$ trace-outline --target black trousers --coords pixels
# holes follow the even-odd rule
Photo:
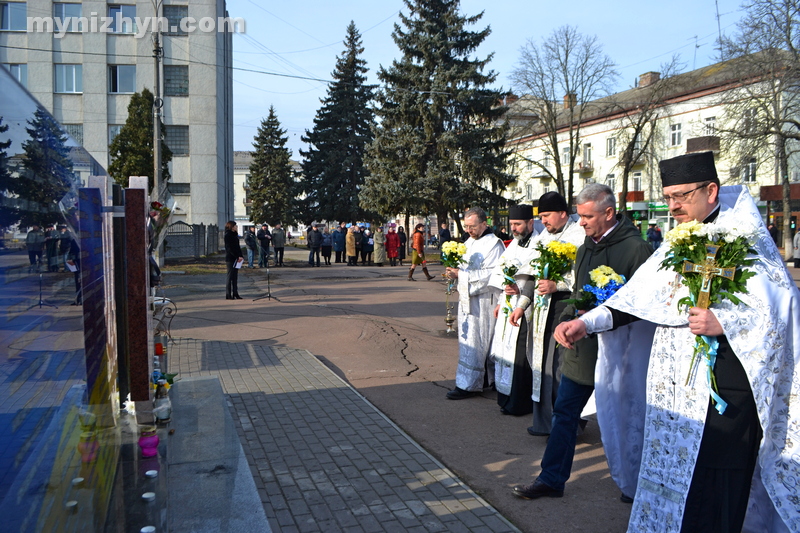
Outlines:
[[[230,297],[238,295],[238,277],[239,269],[235,268],[235,264],[236,260],[229,260],[225,262],[227,266],[226,281],[226,296]]]
[[[284,251],[284,247],[276,247],[274,248],[275,252],[275,261],[276,265],[282,265],[283,263]]]

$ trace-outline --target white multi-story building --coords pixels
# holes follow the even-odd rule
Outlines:
[[[660,200],[661,188],[658,161],[691,152],[712,150],[715,155],[718,174],[723,185],[740,184],[746,185],[762,210],[766,213],[766,202],[759,199],[760,187],[779,184],[773,157],[757,153],[744,159],[724,150],[718,130],[719,124],[730,124],[733,119],[722,95],[738,89],[723,64],[717,64],[673,77],[669,81],[671,88],[657,107],[655,129],[651,144],[631,169],[628,178],[626,204],[634,219],[658,219],[661,225],[671,225],[667,208]],[[622,189],[622,151],[630,135],[631,119],[652,84],[665,82],[658,73],[650,72],[641,76],[637,87],[584,105],[574,167],[573,190],[575,195],[590,182],[605,183],[620,196]],[[507,145],[514,153],[511,171],[518,179],[507,190],[507,198],[517,202],[535,203],[543,193],[558,189],[554,177],[557,157],[567,173],[570,152],[568,127],[565,122],[558,135],[558,149],[555,154],[542,127],[537,125],[537,118],[528,97],[523,97],[511,104],[507,118],[511,126],[512,138]],[[565,96],[564,107],[575,104],[573,99]]]
[[[154,92],[155,70],[153,35],[156,2],[161,7],[163,58],[159,71],[167,144],[172,152],[170,189],[177,202],[175,220],[223,226],[233,215],[232,40],[233,27],[227,13],[225,0],[171,0],[163,2],[144,0],[62,2],[32,0],[0,2],[0,61],[98,162],[108,165],[109,145],[127,119],[127,108],[132,94],[147,88]]]

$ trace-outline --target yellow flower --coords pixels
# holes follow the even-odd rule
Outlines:
[[[623,278],[619,275],[611,268],[605,265],[602,265],[589,272],[591,281],[598,287],[604,287],[611,281],[615,281],[620,284],[624,284]]]
[[[552,241],[546,245],[547,247],[554,252],[560,255],[566,256],[568,258],[572,261],[574,261],[576,257],[577,247],[573,244],[564,242],[556,241]]]
[[[703,227],[702,223],[694,220],[680,224],[665,234],[664,239],[666,243],[670,245],[685,242],[696,232]]]

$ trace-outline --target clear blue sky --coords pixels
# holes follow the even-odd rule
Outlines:
[[[301,136],[313,126],[313,119],[327,88],[326,82],[290,78],[294,76],[329,80],[338,55],[343,53],[346,28],[352,19],[362,36],[370,83],[378,83],[376,72],[380,64],[387,68],[399,54],[391,35],[399,11],[406,9],[402,0],[306,0],[302,2],[270,2],[250,0],[227,0],[229,15],[246,19],[246,35],[234,35],[234,145],[236,150],[250,150],[258,126],[272,105],[289,138],[288,146],[294,160],[300,160]],[[468,17],[483,12],[483,17],[472,29],[491,26],[491,33],[477,53],[478,58],[494,53],[490,67],[498,73],[497,88],[511,89],[509,76],[519,60],[519,49],[530,39],[538,42],[557,28],[567,24],[574,26],[583,34],[597,36],[605,51],[617,64],[621,75],[618,90],[630,88],[638,75],[658,68],[675,53],[679,53],[687,71],[713,63],[716,56],[715,41],[720,31],[731,34],[741,16],[739,0],[675,0],[668,2],[633,0],[577,0],[572,2],[542,0],[461,0],[461,12]]]

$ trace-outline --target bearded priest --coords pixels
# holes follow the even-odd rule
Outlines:
[[[588,334],[606,331],[635,318],[657,323],[648,366],[643,448],[636,491],[628,531],[675,532],[800,531],[800,463],[797,459],[800,381],[800,295],[746,187],[720,187],[711,151],[684,155],[660,162],[664,201],[679,224],[692,221],[713,224],[717,235],[734,235],[752,227],[755,253],[746,255],[753,276],[746,280],[746,292],[736,294],[738,304],[726,297],[708,308],[679,306],[680,299],[690,296],[685,278],[661,264],[672,250],[668,232],[665,243],[605,305],[557,328],[555,338],[567,346]],[[697,336],[710,342],[709,356],[694,357]],[[598,421],[602,410],[612,408],[598,400]],[[613,359],[613,350],[603,350],[601,358]]]

